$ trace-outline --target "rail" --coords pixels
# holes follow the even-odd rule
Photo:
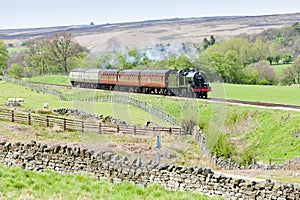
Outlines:
[[[64,130],[79,131],[83,133],[85,132],[100,133],[98,134],[105,133],[114,133],[118,132],[126,134],[130,134],[147,135],[157,133],[158,131],[170,134],[181,135],[183,134],[181,128],[177,127],[141,127],[133,125],[111,124],[105,124],[95,120],[93,121],[72,119],[68,118],[51,115],[46,115],[27,112],[23,112],[12,110],[4,109],[0,109],[0,121],[6,121],[25,124],[30,125],[35,125],[49,127],[49,128],[57,126]]]

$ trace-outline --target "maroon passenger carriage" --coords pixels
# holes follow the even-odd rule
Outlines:
[[[208,83],[205,82],[204,74],[193,69],[183,69],[179,71],[175,70],[128,70],[106,69],[75,69],[70,72],[70,81],[74,87],[81,87],[102,89],[111,90],[135,92],[150,94],[158,94],[188,97],[207,98],[207,94],[211,89]]]

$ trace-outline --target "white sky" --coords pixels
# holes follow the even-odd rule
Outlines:
[[[184,18],[191,17],[223,16],[242,15],[259,15],[274,14],[293,13],[300,12],[300,2],[297,0],[249,0],[245,1],[241,0],[105,0],[39,0],[0,0],[1,9],[0,16],[0,29],[17,28],[30,28],[56,26],[69,25],[87,25],[91,22],[98,24],[139,21],[155,19],[163,19],[180,17]]]

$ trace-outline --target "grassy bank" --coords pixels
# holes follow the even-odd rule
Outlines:
[[[235,149],[239,160],[241,160],[245,154],[250,155],[257,160],[267,163],[269,159],[276,158],[283,159],[283,161],[294,158],[295,156],[299,156],[300,142],[299,126],[300,122],[300,113],[274,110],[238,107],[234,106],[229,106],[227,109],[226,119],[224,125],[223,132],[227,134],[231,143]]]
[[[180,121],[186,117],[198,120],[200,127],[204,129],[204,132],[208,135],[207,139],[211,146],[215,144],[221,133],[225,134],[234,151],[232,155],[237,161],[242,162],[246,154],[253,157],[259,161],[267,162],[271,158],[280,158],[287,160],[299,155],[300,143],[299,125],[300,123],[300,113],[297,112],[258,108],[238,106],[233,106],[215,103],[208,103],[201,101],[196,102],[192,100],[180,100],[172,98],[139,96],[136,97],[156,106],[160,107],[173,115]]]
[[[154,199],[212,199],[218,199],[216,198],[208,198],[199,194],[186,191],[183,192],[179,191],[168,191],[157,185],[150,185],[144,189],[142,186],[134,185],[130,183],[123,183],[118,185],[109,183],[105,181],[100,181],[84,175],[62,175],[54,172],[48,171],[41,173],[19,169],[19,168],[0,166],[0,195],[1,199],[113,199],[126,199],[130,200],[145,199],[149,200]]]
[[[91,102],[84,102],[76,101],[77,97],[73,102],[72,97],[73,95],[72,90],[64,90],[66,95],[71,96],[70,101],[59,101],[56,96],[49,94],[45,94],[8,82],[0,84],[0,105],[6,104],[8,98],[23,98],[25,101],[21,103],[22,105],[21,109],[41,110],[46,102],[48,103],[49,109],[58,108],[75,108],[86,112],[91,113],[103,114],[104,117],[108,115],[117,118],[121,119],[125,121],[130,124],[133,124],[141,126],[145,124],[149,120],[160,126],[169,126],[169,124],[162,121],[156,117],[138,108],[137,108],[123,104],[113,103]],[[95,91],[87,91],[80,95],[83,97],[95,96]]]
[[[226,134],[230,143],[233,147],[235,151],[233,155],[237,160],[241,160],[246,153],[261,161],[267,162],[271,158],[282,158],[285,160],[290,159],[299,154],[298,150],[300,146],[299,126],[300,122],[299,113],[288,111],[281,111],[269,109],[265,109],[235,106],[227,106],[223,104],[207,103],[202,101],[188,100],[180,100],[170,97],[141,95],[135,94],[128,94],[135,98],[142,100],[162,109],[176,117],[178,121],[185,119],[194,119],[208,135],[208,142],[212,143],[211,146],[215,143],[221,133]],[[143,125],[151,116],[144,112],[131,106],[121,105],[108,103],[78,102],[58,102],[54,96],[38,93],[10,83],[1,84],[0,104],[4,104],[7,98],[17,94],[25,99],[24,106],[33,109],[41,108],[44,102],[48,102],[51,107],[75,107],[87,111],[112,115],[123,120],[127,120],[139,125]],[[225,84],[225,89],[230,91],[231,95],[238,95],[243,98],[254,98],[255,91],[259,97],[264,92],[266,98],[272,98],[272,92],[268,91],[273,89],[277,91],[283,89],[285,92],[290,91],[290,97],[283,95],[281,99],[286,103],[296,100],[300,94],[298,87],[242,86]],[[278,103],[280,95],[275,95],[274,101]],[[94,95],[92,90],[90,94],[84,94],[85,96]],[[155,121],[153,117],[151,120]]]

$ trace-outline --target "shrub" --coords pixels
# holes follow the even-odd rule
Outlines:
[[[181,123],[181,124],[184,134],[187,134],[192,135],[193,129],[195,128],[193,127],[197,125],[197,124],[196,120],[192,119],[183,119]]]
[[[251,164],[253,158],[253,154],[251,152],[247,151],[244,152],[240,155],[241,159],[241,164],[245,166],[247,166]]]
[[[224,134],[220,134],[219,138],[218,139],[211,152],[213,153],[211,154],[217,154],[215,155],[219,158],[220,157],[227,159],[226,158],[232,157],[231,156],[233,153],[233,147],[229,144],[227,136]]]
[[[49,110],[40,109],[35,112],[38,114],[49,114],[49,115],[54,113],[50,110]]]
[[[22,78],[22,77],[24,73],[24,68],[22,67],[18,64],[14,63],[14,65],[13,63],[7,71],[8,75],[13,78],[19,79]]]

